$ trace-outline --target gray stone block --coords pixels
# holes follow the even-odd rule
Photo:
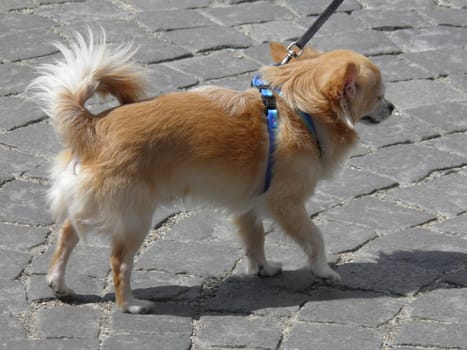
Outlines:
[[[467,287],[467,269],[464,268],[452,274],[445,276],[444,275],[444,280],[450,283],[452,283],[456,285],[461,286]]]
[[[452,50],[462,46],[465,41],[465,37],[467,34],[467,28],[458,28],[454,27],[440,26],[441,27],[417,29],[405,29],[393,32],[389,35],[392,41],[405,52],[416,52],[434,50]]]
[[[401,326],[400,332],[396,337],[394,341],[395,344],[408,344],[417,346],[430,347],[455,348],[463,348],[467,347],[467,339],[465,336],[465,324],[447,324],[435,322],[423,321],[409,321]]]
[[[318,191],[309,198],[305,204],[307,212],[311,217],[323,211],[336,205],[340,202],[339,198],[328,195]]]
[[[67,24],[81,22],[87,19],[93,22],[97,20],[103,20],[111,18],[123,18],[128,17],[128,13],[110,2],[104,1],[78,2],[59,2],[50,6],[42,7],[35,13],[38,15],[48,17],[62,24]]]
[[[364,25],[352,16],[348,14],[344,13],[334,13],[323,25],[320,29],[315,35],[316,37],[333,35],[341,33],[350,32],[362,32],[368,29]],[[305,28],[309,28],[318,17],[304,17],[306,18],[301,18],[296,22],[300,25]],[[311,41],[313,46],[313,38]]]
[[[183,72],[201,77],[206,80],[217,79],[253,71],[257,70],[260,66],[258,64],[246,58],[240,56],[231,50],[218,51],[207,56],[198,56],[169,63],[167,65]]]
[[[14,225],[12,224],[0,223],[0,230],[2,237],[2,239],[0,243],[0,247],[8,249],[19,250],[25,251],[29,249],[44,243],[47,236],[50,232],[50,230],[46,228],[39,227],[23,226]]]
[[[0,271],[0,279],[7,279],[12,280],[18,278],[19,276],[26,266],[31,258],[31,256],[27,253],[19,251],[0,249],[0,259],[3,267]]]
[[[19,280],[14,280],[0,279],[0,287],[2,292],[0,296],[0,315],[8,313],[18,314],[29,310],[29,304],[26,299],[26,295],[22,284]]]
[[[312,40],[311,44],[318,49],[324,51],[329,51],[339,49],[347,49],[356,51],[362,54],[371,56],[375,55],[392,54],[400,53],[401,51],[384,33],[376,31],[364,31],[360,32],[344,32],[336,34],[317,37]]]
[[[242,32],[247,34],[255,41],[259,43],[263,43],[267,42],[276,41],[284,42],[296,39],[301,36],[304,32],[304,28],[292,21],[279,20],[269,22],[245,25],[241,27]]]
[[[417,292],[423,287],[435,281],[440,276],[440,272],[420,267],[416,265],[401,261],[380,259],[375,262],[374,259],[365,260],[361,257],[361,261],[348,262],[337,266],[337,272],[341,275],[342,279],[338,284],[347,288],[366,290],[388,293],[394,293],[398,295],[411,295]],[[428,258],[437,257],[428,254]]]
[[[176,45],[176,43],[170,43],[158,38],[142,29],[135,21],[121,20],[112,19],[98,22],[106,31],[106,39],[111,43],[117,45],[126,44],[124,45],[132,44],[137,50],[135,57],[135,61],[147,64],[151,64],[183,58],[191,56],[190,52]],[[65,36],[70,36],[76,31],[83,33],[87,33],[89,23],[79,23],[76,25],[67,26],[62,29]]]
[[[382,189],[388,188],[397,185],[394,180],[357,169],[346,167],[336,176],[328,181],[324,181],[319,184],[317,188],[320,191],[342,199],[350,199],[359,196],[367,195]]]
[[[188,242],[193,241],[198,242],[202,241],[240,248],[240,242],[236,234],[237,230],[236,226],[234,226],[230,218],[225,215],[225,213],[205,210],[195,212],[195,214],[184,219],[175,224],[171,231],[164,236],[165,239],[183,241]]]
[[[28,101],[23,100],[18,98],[6,97],[0,97],[0,113],[2,117],[0,121],[0,129],[7,131],[32,123],[39,121],[45,118],[45,114],[40,110],[38,106]]]
[[[60,39],[59,36],[52,32],[43,30],[37,30],[32,30],[21,32],[10,32],[6,35],[0,37],[0,59],[8,61],[15,61],[53,54],[58,51],[51,43]],[[17,44],[21,41],[21,45]]]
[[[122,334],[120,335],[112,335],[104,339],[102,346],[102,350],[125,350],[130,349],[149,350],[153,350],[155,347],[166,350],[177,350],[190,348],[190,336],[181,337],[180,335],[149,334]]]
[[[318,225],[322,232],[326,243],[327,250],[333,253],[340,253],[354,250],[377,237],[376,233],[374,230],[354,225],[351,227],[347,224],[335,222],[331,222],[323,225]]]
[[[465,7],[463,8],[441,7],[438,6],[420,10],[424,15],[428,16],[439,26],[466,27],[467,10]]]
[[[64,298],[64,301],[68,302],[85,303],[93,303],[101,301],[101,296],[105,283],[104,279],[99,279],[94,276],[90,276],[79,273],[70,272],[72,269],[66,273],[66,280],[67,286],[73,290],[76,294],[72,296]],[[58,298],[48,286],[45,274],[34,274],[30,276],[27,286],[27,292],[28,300],[38,302],[52,300]]]
[[[16,13],[12,12],[10,13],[0,13],[0,36],[4,36],[11,32],[23,32],[33,28],[36,29],[42,29],[51,28],[57,24],[53,21],[44,17],[29,14],[25,13]],[[22,6],[27,6],[27,3]],[[14,2],[20,2],[19,0]]]
[[[467,149],[466,134],[451,134],[439,138],[430,140],[424,143],[442,151],[446,151],[452,153],[465,157],[467,160]]]
[[[277,20],[283,20],[292,19],[293,15],[287,8],[270,3],[262,2],[245,2],[235,6],[223,7],[215,7],[202,10],[202,13],[206,14],[226,26],[234,26],[252,23],[259,23]]]
[[[14,63],[9,63],[5,64],[0,64],[0,75],[2,78],[2,84],[0,84],[0,96],[4,96],[12,94],[17,94],[23,92],[28,84],[36,77],[36,75],[33,70],[29,67],[21,65]],[[2,57],[2,53],[3,47],[0,50],[0,57]]]
[[[434,290],[418,297],[410,306],[411,311],[410,314],[412,318],[424,320],[429,320],[447,323],[458,323],[467,324],[467,314],[465,311],[467,308],[467,290],[464,288],[455,288],[451,289],[444,289]]]
[[[133,275],[133,281],[132,285],[134,296],[141,299],[158,300],[191,301],[195,300],[200,296],[201,290],[201,286],[203,282],[201,278],[156,271],[134,271]]]
[[[410,80],[412,81],[391,82],[387,83],[386,97],[400,109],[410,109],[421,106],[442,103],[452,101],[458,101],[463,100],[462,94],[452,88],[448,85],[441,81],[433,80]]]
[[[357,11],[353,12],[352,15],[372,29],[383,30],[392,30],[404,28],[418,28],[427,26],[430,22],[423,16],[415,11],[408,11],[405,9],[389,9],[383,10],[379,7],[378,9]]]
[[[48,188],[44,185],[22,182],[15,181],[5,184],[0,190],[0,202],[3,206],[3,209],[0,213],[0,220],[4,222],[17,223],[48,225],[52,222],[46,206],[45,194]]]
[[[160,65],[152,65],[148,66],[149,70],[147,78],[150,83],[150,95],[170,92],[177,89],[181,89],[193,86],[197,84],[199,80],[194,76],[182,73],[164,65],[158,64]]]
[[[185,273],[196,276],[216,276],[223,275],[231,271],[233,266],[241,255],[240,249],[233,248],[215,244],[192,242],[187,243],[183,242],[162,240],[157,240],[151,247],[144,251],[141,257],[136,264],[136,269],[160,270],[173,273]]]
[[[186,8],[191,9],[200,7],[201,8],[206,7],[212,2],[209,0],[174,0],[170,1],[162,0],[127,0],[126,2],[134,8],[139,11],[161,10],[180,9]]]
[[[0,3],[0,11],[8,11],[19,10],[36,7],[32,0],[7,0]]]
[[[402,144],[380,149],[375,153],[365,156],[351,159],[351,164],[377,174],[392,178],[402,184],[406,184],[423,179],[434,171],[458,167],[465,164],[466,161],[464,157],[459,156],[432,148],[415,144]]]
[[[20,176],[26,171],[34,169],[40,165],[45,162],[43,159],[15,151],[11,150],[0,149],[0,161],[2,165],[0,169],[0,182],[13,179]]]
[[[434,218],[432,215],[411,209],[397,206],[389,202],[371,197],[367,197],[359,199],[355,199],[348,204],[341,207],[330,209],[321,214],[330,220],[352,224],[366,226],[376,230],[390,231],[394,231],[424,223]]]
[[[110,249],[101,247],[88,246],[84,242],[78,244],[73,251],[70,257],[67,268],[67,280],[70,279],[70,287],[73,289],[71,285],[71,280],[74,278],[78,279],[81,276],[85,276],[97,279],[106,277],[110,270],[108,261],[110,254]],[[43,274],[47,273],[49,263],[55,248],[52,244],[47,251],[33,260],[29,271],[34,274]]]
[[[304,303],[307,298],[305,294],[271,286],[272,280],[279,277],[266,278],[238,276],[232,276],[222,282],[213,298],[208,301],[207,310],[216,312],[227,313],[242,313],[260,315],[268,315],[287,316],[296,311]],[[299,273],[295,273],[289,272],[297,278],[303,277],[303,272]]]
[[[467,63],[464,59],[465,51],[460,48],[459,49],[439,50],[408,53],[402,54],[401,57],[414,63],[432,73],[436,75],[444,75],[462,72],[460,73],[467,72]]]
[[[59,337],[76,338],[97,338],[99,331],[99,314],[97,310],[89,306],[58,306],[52,309],[41,309],[38,311],[36,323],[38,335],[45,338],[55,338]]]
[[[439,129],[438,129],[423,121],[406,114],[403,112],[392,115],[391,117],[380,124],[376,125],[365,124],[361,123],[356,126],[360,137],[366,144],[380,148],[380,147],[397,144],[410,143],[418,142],[424,139],[431,138],[439,135]]]
[[[438,178],[430,182],[423,183],[415,186],[396,189],[388,194],[392,198],[419,207],[434,213],[448,215],[457,215],[464,212],[467,205],[467,194],[464,189],[467,183],[467,177],[461,174],[453,173]],[[431,199],[436,198],[436,200]]]
[[[12,315],[8,313],[2,313],[0,319],[0,330],[1,328],[0,337],[0,341],[2,342],[5,340],[21,339],[27,337],[24,329],[20,322]]]
[[[125,333],[152,334],[168,336],[171,335],[172,337],[177,336],[181,338],[189,338],[192,333],[192,322],[191,313],[186,316],[178,315],[178,311],[175,310],[174,314],[163,314],[158,312],[167,311],[169,310],[162,310],[155,308],[155,314],[135,315],[122,313],[117,310],[111,313],[110,328],[113,334]]]
[[[248,37],[232,28],[212,25],[210,26],[196,28],[175,30],[164,33],[164,37],[168,38],[168,40],[192,52],[197,53],[228,48],[236,49],[249,47],[251,43]]]
[[[432,0],[415,0],[408,2],[401,0],[395,0],[389,3],[384,0],[360,0],[360,1],[365,9],[380,10],[392,10],[395,8],[407,10],[415,10],[420,9],[433,8],[435,4]]]
[[[382,73],[383,81],[388,82],[392,82],[431,78],[432,74],[413,64],[406,61],[402,59],[403,55],[393,56],[395,55],[383,55],[381,56],[376,56],[371,58],[372,62],[378,66]]]
[[[8,134],[0,136],[0,141],[6,144],[23,150],[29,153],[37,156],[41,156],[46,158],[50,158],[58,154],[63,147],[58,141],[52,126],[46,122],[39,123],[35,123],[29,126],[20,128],[10,132]]]
[[[329,2],[322,0],[315,1],[311,2],[306,0],[287,0],[286,2],[287,6],[300,16],[304,17],[312,15],[318,15],[322,13],[329,4]],[[361,5],[356,0],[351,0],[349,1],[345,1],[341,4],[337,10],[339,12],[348,12],[360,9]]]
[[[179,29],[193,28],[213,25],[213,22],[196,10],[190,9],[164,10],[159,10],[155,9],[154,11],[145,11],[137,13],[136,20],[144,25],[154,31],[169,31]]]
[[[220,347],[237,348],[249,348],[276,349],[279,343],[281,336],[282,321],[273,318],[257,317],[233,316],[222,316],[202,316],[199,321],[199,328],[194,339],[194,345],[200,349],[207,349]]]
[[[369,350],[379,349],[381,347],[383,335],[382,331],[376,329],[345,325],[297,323],[293,327],[288,337],[283,344],[283,350],[306,350],[310,349],[317,350],[326,350],[330,349],[337,350],[348,350],[350,345],[350,349]]]
[[[464,228],[467,227],[467,215],[463,215],[456,217],[452,218],[433,225],[432,228],[438,231],[454,235],[463,236],[467,239],[467,233]]]
[[[457,74],[449,75],[448,78],[448,82],[458,89],[462,91],[467,92],[467,73],[462,74],[456,73]]]
[[[99,348],[99,343],[98,339],[37,339],[31,340],[10,340],[6,342],[0,343],[0,348],[5,350],[9,349],[22,350],[48,350],[52,349],[59,350],[94,350]]]
[[[447,133],[463,131],[467,130],[467,118],[463,117],[467,114],[467,106],[459,103],[451,102],[445,102],[447,103],[430,104],[407,110],[407,113],[418,118],[424,122],[428,123],[433,127]]]
[[[409,229],[378,238],[367,244],[355,254],[356,261],[366,261],[371,257],[373,261],[384,260],[392,260],[411,264],[422,268],[431,269],[441,272],[460,266],[467,256],[467,241],[460,238],[447,236],[420,229]]]
[[[399,312],[401,308],[406,302],[404,298],[395,298],[384,294],[362,291],[350,291],[327,288],[323,288],[310,292],[310,298],[298,313],[297,320],[308,322],[341,324],[352,325],[358,325],[368,327],[377,327],[389,321]]]

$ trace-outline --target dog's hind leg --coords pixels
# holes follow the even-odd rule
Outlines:
[[[123,312],[134,313],[146,313],[151,311],[153,305],[151,302],[143,300],[138,300],[134,298],[131,289],[131,276],[134,260],[134,256],[144,240],[144,234],[137,235],[129,235],[125,237],[118,236],[118,238],[114,238],[112,244],[112,251],[110,260],[110,264],[112,269],[116,303],[119,310]]]
[[[65,271],[69,257],[73,249],[80,239],[68,218],[59,232],[55,251],[50,263],[47,276],[47,281],[49,286],[58,297],[62,297],[72,295],[74,294],[73,290],[68,288],[65,283]]]
[[[335,282],[341,279],[338,273],[332,270],[328,264],[326,254],[324,241],[321,233],[319,229],[312,221],[305,209],[305,205],[298,205],[293,203],[296,201],[290,201],[282,200],[280,206],[273,206],[272,211],[275,218],[285,232],[295,240],[302,248],[308,257],[311,270],[317,276]]]
[[[259,219],[254,211],[250,211],[236,216],[234,220],[238,228],[239,234],[246,251],[246,255],[249,263],[248,272],[252,274],[256,274],[260,276],[273,276],[281,272],[281,265],[277,263],[271,263],[266,260],[264,248],[264,240],[265,242],[264,231],[262,221]]]

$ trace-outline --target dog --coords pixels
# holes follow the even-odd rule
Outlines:
[[[65,283],[65,271],[69,256],[79,240],[90,234],[104,234],[111,241],[111,264],[117,308],[124,312],[141,313],[151,310],[150,302],[133,298],[130,283],[134,257],[150,228],[152,216],[157,206],[181,198],[193,198],[230,211],[238,228],[240,238],[245,248],[250,273],[262,276],[274,276],[282,270],[280,264],[268,262],[265,256],[262,216],[273,217],[286,234],[293,238],[307,255],[311,270],[316,276],[336,282],[341,278],[328,264],[322,235],[305,210],[305,202],[311,196],[318,181],[331,176],[358,140],[355,123],[366,118],[379,122],[390,115],[394,107],[384,96],[384,87],[380,71],[368,58],[346,49],[322,53],[308,47],[288,64],[264,67],[259,72],[272,91],[278,113],[273,152],[265,114],[265,105],[259,90],[253,87],[242,92],[216,87],[202,87],[188,91],[168,93],[151,99],[146,98],[145,69],[132,61],[135,50],[129,45],[113,48],[107,44],[104,31],[94,34],[90,29],[87,39],[77,32],[71,45],[55,44],[65,58],[39,68],[40,75],[29,86],[32,97],[51,118],[56,132],[65,148],[56,158],[51,174],[52,185],[48,196],[54,220],[62,225],[47,275],[48,284],[58,297],[73,295],[73,291]],[[120,105],[95,115],[87,109],[85,102],[95,94],[115,96]],[[273,61],[280,61],[287,53],[286,47],[279,43],[270,43]],[[299,114],[305,112],[312,118],[314,133],[309,131]],[[268,164],[272,164],[270,185],[264,190],[265,175]]]

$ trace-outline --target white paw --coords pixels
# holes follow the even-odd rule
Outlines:
[[[145,314],[150,313],[153,309],[155,304],[149,301],[145,300],[131,299],[133,300],[129,303],[119,308],[121,312],[135,314]]]
[[[327,264],[317,265],[313,265],[311,268],[312,272],[318,277],[325,279],[333,283],[339,282],[341,280],[341,276],[339,274],[329,267],[330,266],[326,263]]]
[[[250,264],[248,272],[253,275],[257,275],[261,277],[270,277],[274,276],[278,274],[282,271],[282,265],[281,263],[273,262],[267,262],[263,264]]]
[[[48,280],[48,285],[56,296],[59,298],[67,297],[75,295],[75,292],[71,289],[67,287],[64,283],[60,283],[56,281],[52,280]]]

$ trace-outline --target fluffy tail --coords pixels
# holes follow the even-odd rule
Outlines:
[[[87,144],[91,144],[94,133],[94,126],[96,118],[85,108],[85,103],[93,94],[110,95],[115,96],[121,104],[131,103],[139,100],[145,96],[144,92],[146,84],[143,78],[145,70],[131,61],[136,51],[131,45],[117,47],[112,50],[106,43],[105,33],[102,29],[96,38],[90,29],[86,41],[81,34],[76,33],[72,43],[69,48],[60,43],[54,44],[63,55],[63,60],[58,60],[51,64],[46,64],[39,67],[40,76],[31,83],[28,89],[31,93],[32,97],[51,118],[59,138],[76,152]]]

